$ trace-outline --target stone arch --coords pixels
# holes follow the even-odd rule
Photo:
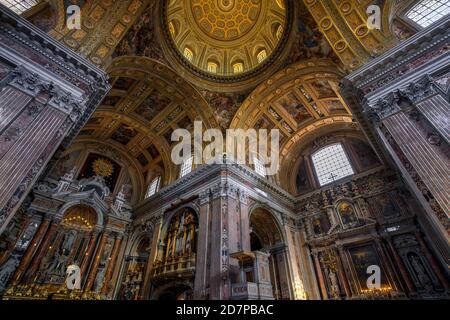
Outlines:
[[[299,171],[303,156],[306,152],[310,157],[310,152],[307,152],[317,140],[331,136],[333,141],[340,141],[342,136],[343,137],[350,142],[358,141],[371,148],[370,144],[355,123],[340,122],[336,122],[317,127],[313,132],[308,132],[299,139],[286,152],[286,156],[283,156],[280,165],[283,169],[279,173],[277,177],[280,185],[285,189],[293,194],[299,194],[300,192],[296,185],[296,178]],[[349,155],[352,167],[356,165],[356,155]],[[319,186],[312,184],[311,188],[318,188]],[[377,158],[375,151],[373,151],[374,154]],[[363,170],[362,168],[358,168],[358,170]],[[315,177],[310,177],[314,180],[315,180]],[[312,163],[308,164],[312,166]],[[354,172],[359,173],[360,171]]]
[[[258,205],[252,208],[249,217],[251,249],[253,251],[261,251],[270,253],[268,260],[271,285],[275,299],[290,299],[291,295],[290,278],[291,280],[290,269],[290,262],[287,250],[287,245],[285,233],[283,231],[282,224],[270,208]]]
[[[196,216],[197,222],[198,224],[199,218],[199,210],[195,205],[191,204],[186,204],[181,206],[174,210],[167,212],[163,220],[163,222],[161,226],[160,237],[161,241],[166,237],[168,230],[168,228],[171,222],[175,215],[179,214],[182,210],[186,210],[186,209],[190,211]]]
[[[62,206],[59,210],[57,214],[58,217],[62,219],[64,218],[68,211],[78,206],[84,206],[89,208],[95,211],[97,219],[96,220],[96,224],[93,229],[95,228],[100,229],[103,227],[105,218],[104,219],[104,214],[101,210],[101,209],[94,205],[84,203],[82,200],[75,200],[68,202]]]
[[[261,205],[256,205],[249,210],[250,214],[249,213],[250,226],[253,231],[262,241],[263,247],[269,247],[277,245],[285,242],[285,236],[282,228],[282,224],[277,215],[273,213],[271,209],[265,206]]]
[[[124,150],[127,155],[135,159],[134,164],[142,174],[139,188],[141,200],[145,194],[144,173],[158,167],[164,171],[163,178],[163,186],[169,184],[178,178],[178,168],[170,159],[172,143],[171,134],[176,127],[186,128],[193,125],[194,120],[201,120],[205,129],[217,127],[217,123],[212,110],[204,98],[195,88],[167,66],[155,60],[146,57],[130,56],[122,56],[114,59],[107,70],[112,80],[113,87],[93,115],[90,121],[81,132],[79,140],[93,138],[108,139],[108,143],[113,144],[117,149]]]
[[[288,188],[285,177],[288,173],[284,165],[286,161],[292,161],[292,150],[296,144],[307,136],[329,127],[339,127],[343,128],[355,126],[350,110],[339,92],[338,84],[343,75],[338,66],[328,59],[313,59],[293,64],[275,74],[268,80],[260,84],[248,97],[242,104],[234,116],[230,126],[231,129],[278,129],[280,133],[280,155],[279,159],[280,169],[274,177],[277,183],[282,186]]]
[[[175,297],[175,299],[178,295],[183,293],[183,290],[191,291],[192,292],[193,291],[193,287],[191,282],[186,280],[183,281],[181,280],[177,281],[172,281],[168,283],[158,286],[152,293],[150,297],[151,300],[160,300],[163,295],[168,292],[171,292],[170,296]]]
[[[80,135],[72,145],[61,155],[60,159],[63,159],[67,156],[74,155],[77,157],[75,162],[76,170],[75,177],[79,174],[85,161],[90,153],[104,154],[106,157],[110,158],[122,166],[122,171],[117,181],[116,190],[120,191],[126,175],[128,174],[133,192],[132,192],[129,199],[130,203],[134,204],[142,198],[145,191],[143,173],[137,160],[131,156],[123,146],[113,141],[103,141],[93,136]],[[59,159],[56,163],[55,168],[59,168],[59,165],[66,167],[60,163]],[[71,169],[73,169],[68,167],[67,173]],[[114,190],[109,191],[114,192]]]

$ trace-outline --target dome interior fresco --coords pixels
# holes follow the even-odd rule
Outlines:
[[[424,20],[426,0],[32,0],[0,0],[0,299],[13,300],[253,300],[437,300],[450,298],[449,246],[449,206],[448,129],[443,125],[449,105],[450,81],[447,45],[450,15],[423,28],[408,16],[413,11]],[[80,24],[68,20],[69,9],[79,9]],[[77,266],[79,279],[68,282]],[[29,8],[22,11],[13,5],[28,4]],[[432,0],[450,9],[444,0]]]
[[[179,54],[189,63],[200,70],[216,76],[236,76],[254,69],[265,62],[277,48],[284,34],[286,19],[286,13],[284,0],[273,1],[263,0],[210,0],[206,1],[200,0],[169,0],[167,7],[166,27],[169,31],[171,39]]]

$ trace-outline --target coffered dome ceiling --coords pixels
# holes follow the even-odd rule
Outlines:
[[[228,88],[237,83],[248,83],[256,74],[261,82],[261,73],[277,63],[285,47],[291,28],[292,17],[288,12],[287,7],[292,5],[290,0],[167,0],[160,10],[163,17],[162,26],[166,43],[166,48],[175,65],[182,65],[193,76],[199,77],[208,82],[214,82]]]

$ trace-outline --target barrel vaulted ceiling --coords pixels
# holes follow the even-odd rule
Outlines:
[[[156,168],[163,169],[165,184],[177,178],[176,170],[169,160],[171,147],[170,134],[176,128],[192,128],[193,120],[203,120],[205,128],[280,128],[282,157],[287,159],[297,143],[314,130],[337,123],[352,124],[351,113],[338,93],[338,84],[342,76],[391,46],[395,41],[394,33],[384,26],[382,30],[370,30],[364,27],[367,16],[364,9],[369,1],[267,0],[162,0],[158,1],[140,0],[113,1],[109,0],[77,1],[50,0],[46,6],[27,13],[28,19],[50,34],[109,72],[113,88],[80,133],[79,139],[106,140],[135,159],[136,165],[145,174]],[[69,3],[79,3],[82,9],[82,30],[68,30],[64,24],[64,11]],[[232,66],[235,61],[243,62],[243,70],[235,74]],[[389,17],[392,6],[379,1]],[[184,52],[187,47],[194,55],[190,61]],[[208,62],[216,62],[216,69],[208,68]],[[263,59],[257,60],[262,49],[266,50]]]

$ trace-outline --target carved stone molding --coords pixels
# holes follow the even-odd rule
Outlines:
[[[85,108],[81,100],[72,96],[71,93],[64,90],[50,81],[43,80],[39,75],[26,70],[23,66],[19,66],[11,72],[10,77],[11,80],[10,85],[23,92],[34,97],[41,95],[47,97],[47,104],[69,115],[70,119],[74,122],[76,122],[84,112]]]
[[[371,121],[376,123],[404,109],[412,106],[436,93],[436,90],[433,83],[433,78],[427,74],[417,82],[413,82],[403,89],[398,89],[388,94],[383,98],[379,99],[377,103],[372,106],[366,106],[364,112]]]

